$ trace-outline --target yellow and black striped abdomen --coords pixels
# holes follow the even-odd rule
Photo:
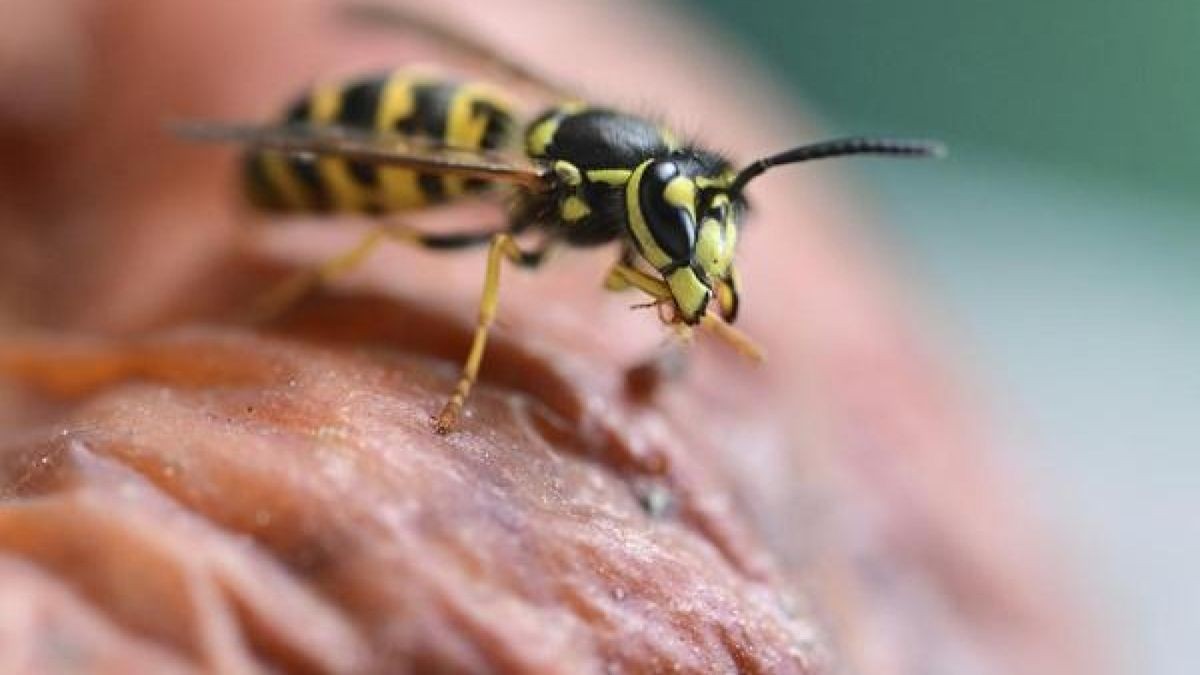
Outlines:
[[[508,100],[483,84],[455,82],[402,70],[388,75],[319,86],[308,92],[288,109],[285,124],[335,125],[425,139],[463,150],[489,150],[513,146],[516,129]],[[488,186],[484,182],[456,177],[421,174],[405,168],[379,167],[330,156],[314,159],[292,159],[270,151],[250,153],[245,160],[245,185],[254,204],[266,209],[288,211],[335,211],[392,212],[439,203]]]

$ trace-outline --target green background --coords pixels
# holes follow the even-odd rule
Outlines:
[[[836,168],[858,178],[858,194],[883,216],[875,231],[891,264],[911,288],[917,324],[933,334],[998,422],[1005,458],[1022,470],[1060,549],[1073,557],[1074,585],[1106,631],[1096,642],[1122,660],[1114,671],[1174,675],[1200,674],[1200,652],[1193,648],[1200,623],[1200,326],[1200,72],[1200,0],[1010,0],[892,0],[706,0],[696,5],[762,63],[833,130],[937,136],[951,143],[951,159],[935,163],[847,160]]]
[[[1058,0],[1005,2],[981,0],[770,0],[755,2],[708,0],[702,2],[720,22],[748,37],[780,76],[795,84],[820,109],[836,119],[880,125],[906,133],[935,131],[947,138],[1057,165],[1084,174],[1158,187],[1192,198],[1200,175],[1200,83],[1197,73],[1200,39],[1200,3],[1193,0]]]

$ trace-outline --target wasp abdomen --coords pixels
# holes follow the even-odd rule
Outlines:
[[[336,125],[364,131],[395,134],[439,143],[461,150],[492,150],[512,145],[517,128],[507,99],[485,85],[452,81],[399,70],[391,74],[319,86],[307,92],[289,108],[284,119],[287,124]],[[419,173],[410,169],[369,165],[337,157],[289,158],[270,151],[251,152],[245,159],[245,184],[253,204],[270,210],[306,211],[393,212],[439,203],[489,187],[487,182]]]

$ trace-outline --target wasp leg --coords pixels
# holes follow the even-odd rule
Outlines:
[[[422,233],[404,225],[391,225],[371,229],[354,246],[313,268],[296,272],[264,293],[253,303],[250,318],[254,322],[265,322],[280,316],[320,286],[327,284],[357,268],[375,252],[379,246],[389,240],[398,241],[436,250],[450,250],[483,245],[490,241],[497,230],[446,234],[430,234]]]
[[[635,261],[636,260],[634,251],[626,245],[622,250],[620,259],[609,272],[604,282],[604,287],[608,290],[616,292],[623,291],[631,288],[631,284],[620,274],[616,272],[616,267],[619,266],[630,269],[634,269]]]
[[[434,421],[435,429],[439,434],[445,434],[453,430],[472,387],[478,376],[490,329],[495,317],[498,304],[501,265],[506,260],[522,267],[535,267],[543,262],[551,247],[548,243],[540,249],[532,251],[523,251],[515,243],[511,234],[506,232],[493,235],[489,249],[483,289],[475,331],[470,350],[454,392]]]
[[[614,289],[633,287],[645,292],[657,301],[666,301],[672,298],[669,288],[663,281],[619,261],[611,268],[605,283],[607,288]],[[765,353],[749,337],[720,318],[710,313],[705,313],[701,320],[701,326],[725,342],[739,353],[755,362],[765,362]]]
[[[561,100],[578,99],[571,89],[555,82],[464,31],[402,6],[374,0],[352,0],[342,4],[340,11],[346,19],[380,27],[404,31],[433,39],[479,65],[490,67],[505,77],[532,87],[552,98]]]
[[[300,301],[319,286],[328,283],[358,267],[388,238],[387,234],[382,228],[375,228],[366,234],[355,246],[325,261],[315,268],[302,270],[290,275],[258,297],[252,306],[250,319],[255,322],[264,322],[277,318]]]
[[[670,300],[672,297],[669,289],[663,281],[655,278],[623,262],[617,262],[610,270],[605,281],[605,287],[610,290],[623,290],[631,287],[639,289],[656,300]]]

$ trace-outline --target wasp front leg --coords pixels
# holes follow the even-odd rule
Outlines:
[[[657,303],[673,303],[672,296],[669,288],[665,282],[637,269],[622,261],[613,266],[606,277],[605,286],[611,290],[619,290],[632,287],[642,291],[651,297]],[[701,318],[700,325],[730,346],[739,353],[755,362],[765,362],[765,353],[749,337],[719,317],[707,311]],[[673,326],[679,322],[671,322]]]
[[[609,290],[618,291],[633,288],[640,290],[648,295],[656,301],[664,302],[671,301],[672,296],[668,287],[663,281],[637,269],[624,260],[613,265],[605,278],[605,287]]]

